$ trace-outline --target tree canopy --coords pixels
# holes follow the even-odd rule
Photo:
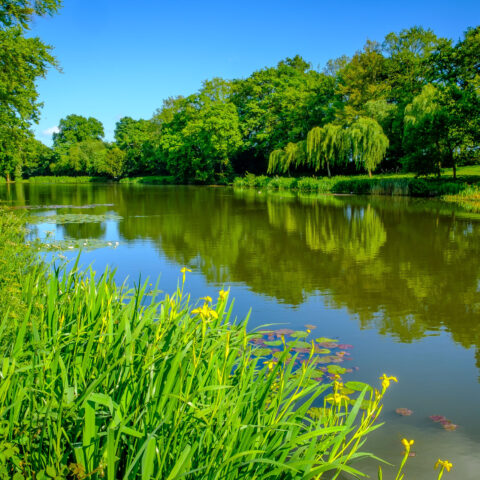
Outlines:
[[[227,183],[238,173],[313,174],[327,175],[360,172],[412,171],[419,175],[438,174],[443,168],[452,168],[455,175],[457,165],[480,163],[480,27],[469,28],[457,42],[438,36],[431,30],[416,26],[387,34],[382,41],[369,41],[351,57],[344,56],[328,61],[324,68],[318,70],[298,55],[281,60],[277,65],[260,69],[246,77],[229,80],[216,78],[203,82],[198,91],[189,95],[168,98],[148,119],[121,118],[115,127],[114,143],[105,142],[103,125],[97,119],[72,114],[61,120],[53,137],[53,148],[48,155],[42,154],[41,168],[26,168],[32,147],[30,127],[38,119],[41,105],[34,82],[56,64],[49,47],[36,38],[25,38],[24,33],[33,15],[54,14],[60,6],[59,0],[7,0],[0,7],[0,58],[4,65],[0,73],[0,176],[29,175],[33,172],[106,175],[113,177],[141,175],[172,175],[181,183]]]

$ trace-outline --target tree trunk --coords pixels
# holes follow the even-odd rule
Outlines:
[[[6,179],[7,183],[10,183],[11,181],[10,173],[8,172],[6,172]]]
[[[370,169],[368,169],[368,172],[369,178],[372,178],[372,173]]]
[[[326,163],[327,169],[328,177],[331,178],[331,173],[330,169],[329,162]]]
[[[455,181],[457,177],[456,172],[456,165],[454,161],[453,166],[453,178]]]

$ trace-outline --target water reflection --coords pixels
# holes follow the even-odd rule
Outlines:
[[[159,252],[180,265],[190,265],[201,271],[210,283],[241,282],[253,291],[294,307],[299,306],[311,295],[320,293],[331,308],[346,308],[360,323],[363,328],[373,328],[402,342],[411,342],[441,329],[448,330],[455,341],[468,348],[475,347],[477,364],[480,368],[480,221],[440,202],[385,198],[273,195],[251,191],[235,192],[229,189],[217,188],[80,185],[76,186],[15,184],[1,187],[0,198],[18,205],[104,205],[93,208],[89,213],[105,213],[111,210],[123,217],[117,228],[123,241],[149,240],[157,246]],[[64,235],[73,238],[106,238],[105,223],[63,225],[58,227]],[[57,210],[65,213],[79,213],[69,208]],[[131,255],[142,255],[141,250],[134,250]]]

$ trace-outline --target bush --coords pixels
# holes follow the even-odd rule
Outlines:
[[[287,190],[295,189],[297,186],[298,179],[294,177],[281,177],[275,176],[277,177],[272,178],[268,184],[268,188],[270,189]]]

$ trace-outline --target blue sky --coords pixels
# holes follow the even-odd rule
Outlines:
[[[457,40],[468,27],[480,24],[480,2],[476,0],[325,1],[295,0],[194,1],[190,0],[64,0],[64,5],[59,14],[51,18],[36,19],[30,32],[53,46],[63,72],[51,71],[46,78],[38,82],[40,97],[44,104],[40,122],[34,129],[37,138],[50,145],[52,130],[62,118],[71,113],[98,118],[104,124],[107,140],[112,140],[115,123],[123,116],[149,118],[166,97],[193,93],[200,87],[203,80],[217,76],[228,78],[242,78],[263,67],[274,65],[283,58],[300,54],[314,66],[322,68],[328,59],[345,54],[350,55],[362,47],[367,39],[381,41],[387,33],[416,25],[433,29],[437,35]]]

